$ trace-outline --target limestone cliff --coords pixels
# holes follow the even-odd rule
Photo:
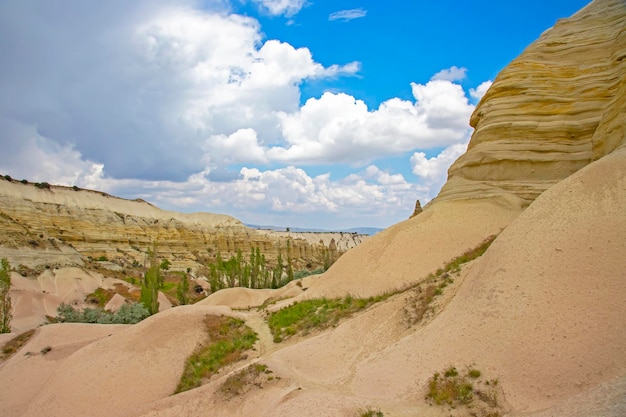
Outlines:
[[[224,258],[240,249],[246,259],[252,249],[258,247],[270,263],[276,259],[280,250],[285,258],[288,244],[295,268],[316,268],[324,265],[324,256],[335,255],[359,243],[359,238],[346,239],[339,235],[334,236],[344,244],[333,251],[329,242],[318,239],[313,242],[302,236],[275,235],[247,228],[238,220],[230,216],[206,213],[186,214],[162,210],[144,201],[120,199],[100,192],[40,184],[23,183],[3,177],[0,183],[0,225],[3,231],[0,238],[3,255],[13,259],[13,263],[34,267],[38,264],[82,264],[82,258],[106,259],[122,266],[144,261],[147,249],[154,240],[159,244],[159,256],[168,259],[174,269],[196,268],[207,263],[219,250]],[[27,249],[37,252],[37,256],[22,256]]]

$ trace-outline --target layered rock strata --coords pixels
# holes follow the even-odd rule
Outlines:
[[[326,256],[335,256],[359,243],[362,236],[334,236],[343,244],[338,248],[331,235],[313,242],[299,235],[266,233],[248,228],[231,216],[206,213],[186,214],[162,210],[144,201],[121,199],[99,192],[54,186],[38,186],[3,178],[0,182],[0,224],[4,232],[0,237],[0,243],[5,256],[16,259],[19,263],[32,267],[44,263],[81,265],[81,257],[112,261],[122,266],[134,263],[143,263],[151,242],[158,242],[159,256],[170,261],[174,269],[194,268],[208,263],[219,252],[226,258],[240,250],[247,260],[251,251],[258,247],[270,263],[274,262],[280,252],[285,260],[288,256],[293,260],[295,269],[322,267]],[[29,249],[33,254],[24,256]]]
[[[560,20],[498,74],[493,84],[474,111],[469,123],[475,129],[467,150],[449,169],[449,179],[436,200],[467,198],[482,198],[505,193],[521,198],[526,206],[548,188],[591,162],[611,152],[624,141],[624,124],[626,61],[626,21],[624,0],[601,0],[594,2],[570,18]]]

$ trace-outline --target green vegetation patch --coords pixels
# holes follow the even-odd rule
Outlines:
[[[472,261],[483,255],[498,235],[493,235],[488,237],[476,247],[466,251],[461,255],[455,258],[450,261],[442,268],[437,271],[436,275],[439,276],[445,273],[450,272],[456,272],[460,271],[460,266],[465,263]]]
[[[498,380],[484,380],[480,379],[482,373],[477,369],[469,367],[462,373],[458,371],[456,367],[451,366],[441,372],[436,373],[428,380],[428,391],[426,397],[432,404],[449,406],[453,409],[463,407],[472,409],[471,415],[485,417],[498,417],[502,415],[502,407],[498,400],[499,396]]]
[[[85,301],[103,308],[111,299],[115,295],[116,291],[99,287],[93,292],[89,294],[85,297]]]
[[[205,320],[208,339],[207,343],[195,352],[187,359],[183,373],[175,393],[183,392],[200,386],[207,379],[218,372],[220,368],[242,359],[244,352],[252,347],[257,339],[257,334],[241,320],[232,317],[208,315]]]
[[[288,338],[298,333],[305,334],[315,329],[323,329],[335,325],[341,320],[348,317],[361,310],[373,304],[388,298],[390,294],[385,294],[367,298],[357,298],[349,295],[343,298],[331,299],[326,298],[305,300],[300,302],[295,303],[271,314],[268,320],[268,325],[274,337],[274,342],[279,343]]]
[[[149,316],[148,310],[140,303],[124,303],[116,313],[112,313],[101,308],[91,308],[77,309],[69,304],[61,303],[57,309],[57,321],[71,323],[86,323],[109,324],[135,324]]]

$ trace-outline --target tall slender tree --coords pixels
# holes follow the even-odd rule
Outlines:
[[[160,273],[160,266],[157,259],[157,245],[154,241],[152,249],[148,251],[149,259],[149,266],[144,276],[144,279],[142,285],[140,299],[141,302],[151,315],[157,313],[159,308],[158,295],[158,290],[162,285],[162,277]]]
[[[188,303],[189,299],[188,301],[189,281],[187,275],[187,274],[182,273],[181,276],[177,289],[177,297],[180,304],[181,305],[189,304]]]
[[[10,294],[11,279],[10,272],[10,264],[6,258],[2,258],[0,269],[0,333],[9,333],[11,332],[12,308]]]
[[[294,277],[294,273],[292,263],[292,258],[290,241],[288,239],[287,242],[287,275],[285,284],[290,282],[293,281]]]

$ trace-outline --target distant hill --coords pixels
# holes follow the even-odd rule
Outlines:
[[[289,231],[293,232],[304,233],[355,233],[357,234],[371,236],[385,229],[370,227],[360,227],[347,229],[333,230],[310,228],[306,228],[288,227]],[[248,227],[254,229],[269,230],[282,231],[286,231],[287,227],[267,225],[262,225],[244,224]]]

